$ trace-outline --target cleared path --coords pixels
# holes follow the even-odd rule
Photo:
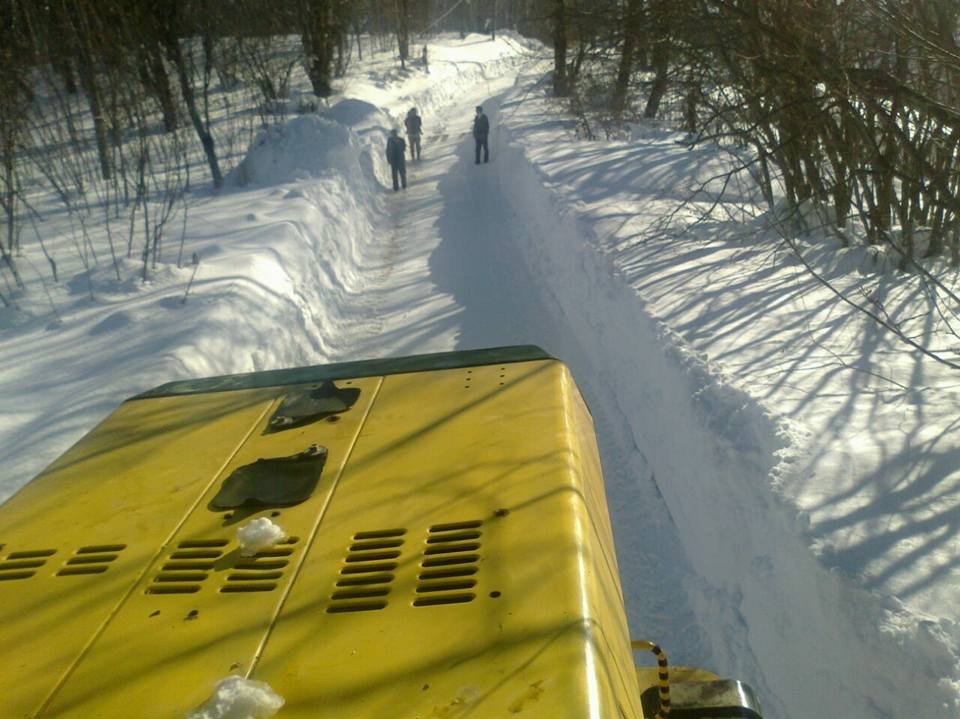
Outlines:
[[[538,344],[570,365],[593,412],[603,461],[630,624],[634,637],[654,638],[670,649],[676,662],[706,666],[715,664],[691,611],[683,585],[693,575],[646,460],[631,438],[629,424],[618,408],[615,387],[608,381],[614,374],[595,369],[600,358],[591,355],[594,338],[573,332],[535,267],[531,268],[521,247],[532,240],[524,216],[504,194],[498,165],[500,116],[497,95],[510,87],[504,82],[424,120],[430,130],[424,139],[422,161],[408,161],[408,190],[389,194],[390,226],[384,233],[381,285],[373,291],[371,312],[376,316],[375,331],[365,342],[363,355],[381,356],[520,344]],[[491,120],[491,163],[476,165],[470,131],[475,105],[482,104]]]

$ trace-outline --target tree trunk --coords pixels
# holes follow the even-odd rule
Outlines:
[[[405,63],[409,56],[409,27],[410,23],[409,12],[409,4],[408,0],[395,0],[396,14],[396,28],[401,66],[405,70]]]
[[[189,117],[203,148],[211,173],[214,187],[218,189],[223,186],[223,180],[220,170],[213,137],[204,123],[197,106],[192,80],[176,34],[172,33],[165,36],[165,43],[169,59],[174,66],[177,73],[182,95],[187,108]]]
[[[566,63],[567,47],[566,20],[564,0],[554,0],[553,25],[554,59],[553,87],[554,95],[560,97],[568,95],[569,91]]]
[[[161,109],[165,132],[175,131],[179,125],[176,105],[160,49],[155,45],[151,45],[143,49],[141,59],[141,75],[145,85],[158,101]]]
[[[109,147],[107,127],[103,113],[103,104],[99,88],[96,81],[92,55],[89,44],[89,40],[81,19],[75,13],[71,17],[76,41],[78,73],[80,81],[88,100],[93,118],[95,139],[98,152],[102,179],[110,180],[112,173],[112,166]]]
[[[69,61],[66,57],[57,57],[54,65],[54,69],[61,78],[64,84],[64,88],[67,93],[71,95],[76,95],[77,91],[77,87],[72,67]]]
[[[692,134],[697,132],[699,127],[698,116],[698,108],[702,99],[702,90],[699,77],[693,68],[688,71],[685,83],[686,87],[684,102],[684,128],[687,132]]]
[[[658,114],[660,103],[667,90],[668,80],[669,63],[671,52],[671,46],[668,38],[659,38],[653,44],[652,52],[655,76],[644,112],[644,118],[654,118]]]
[[[321,98],[328,98],[333,92],[331,82],[331,68],[333,60],[333,49],[330,0],[302,0],[300,8],[301,39],[305,53],[305,68],[315,95]]]
[[[630,79],[632,74],[635,52],[640,34],[642,7],[643,0],[628,0],[627,13],[624,19],[624,39],[619,66],[612,102],[612,110],[617,117],[621,116],[625,108]]]
[[[14,163],[14,154],[9,147],[10,143],[4,138],[3,156],[4,174],[4,198],[2,204],[6,215],[7,233],[7,246],[0,238],[0,252],[3,260],[11,272],[17,287],[23,287],[23,283],[13,258],[17,244],[16,204],[17,200],[17,186],[16,169]]]

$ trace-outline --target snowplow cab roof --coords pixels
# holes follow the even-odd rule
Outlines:
[[[514,347],[320,366],[171,383],[128,400],[0,509],[0,603],[3,715],[9,717],[168,719],[187,716],[209,699],[218,681],[232,675],[265,682],[286,701],[277,718],[479,717],[644,717],[633,662],[591,417],[566,367],[536,347]],[[286,537],[247,556],[238,540],[238,528],[268,518]]]

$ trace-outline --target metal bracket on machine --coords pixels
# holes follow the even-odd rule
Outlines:
[[[670,698],[669,719],[714,719],[721,718],[762,719],[760,704],[751,688],[739,681],[720,679],[712,681],[679,681],[670,683]],[[653,686],[642,693],[641,700],[646,716],[655,716],[659,708],[657,687]]]

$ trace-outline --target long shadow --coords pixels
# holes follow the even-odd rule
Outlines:
[[[595,230],[596,245],[608,253],[652,314],[720,365],[753,396],[812,429],[805,455],[785,489],[812,517],[810,537],[824,540],[821,562],[853,576],[855,584],[899,596],[932,615],[958,618],[952,590],[960,581],[960,469],[960,446],[956,438],[956,380],[946,371],[828,293],[778,242],[761,219],[734,223],[721,215],[665,237],[655,213],[675,210],[698,173],[710,173],[710,158],[696,153],[679,155],[664,148],[612,147],[578,142],[575,149],[532,114],[524,128],[529,153],[536,157],[546,183],[560,185],[562,196],[586,203],[579,218]],[[827,278],[854,299],[887,316],[925,346],[956,346],[937,314],[941,310],[914,276],[884,274],[869,266],[866,253],[804,241],[803,250]],[[718,199],[723,213],[736,208],[737,193],[718,197],[719,187],[711,187],[697,198],[699,209]]]
[[[466,135],[456,148],[457,161],[437,186],[442,200],[442,210],[435,228],[441,241],[429,259],[430,276],[439,289],[450,294],[460,309],[458,348],[469,348],[524,343],[538,344],[548,349],[559,330],[547,308],[536,278],[530,276],[518,244],[527,240],[525,219],[517,215],[503,196],[496,167],[498,147],[493,146],[491,164],[475,164],[473,140]],[[495,127],[499,115],[495,101],[487,101],[483,105]]]
[[[529,265],[527,248],[551,242],[553,238],[531,235],[538,218],[525,216],[523,198],[507,198],[501,186],[498,161],[517,149],[496,141],[496,129],[502,117],[497,99],[482,102],[494,129],[491,135],[491,164],[475,164],[473,138],[465,137],[457,150],[457,161],[439,185],[444,207],[436,226],[441,242],[430,257],[431,278],[439,287],[453,296],[460,309],[458,347],[465,348],[494,345],[506,342],[534,342],[565,361],[572,369],[589,404],[597,413],[616,404],[617,378],[603,370],[604,362],[596,354],[592,336],[579,336],[575,327],[567,325],[564,311],[543,277],[536,277]],[[607,483],[622,575],[632,586],[650,586],[656,576],[658,584],[656,593],[635,592],[629,599],[630,624],[639,631],[655,630],[692,663],[711,664],[710,652],[696,627],[682,581],[692,571],[687,564],[674,527],[653,483],[651,471],[632,440],[622,438],[622,417],[595,417],[598,430],[609,428],[599,439],[602,458],[607,468]],[[643,466],[642,474],[633,474],[633,468]],[[604,376],[592,376],[597,366]]]
[[[825,565],[840,568],[864,585],[908,599],[926,593],[920,600],[931,612],[945,585],[960,580],[960,542],[956,538],[956,512],[960,502],[960,450],[951,432],[950,413],[937,393],[956,385],[942,368],[895,339],[891,333],[823,291],[818,281],[784,253],[772,253],[766,264],[756,262],[774,245],[768,237],[737,222],[703,222],[683,240],[666,249],[663,241],[629,247],[617,236],[618,263],[628,268],[628,277],[639,295],[657,301],[658,317],[737,376],[751,382],[751,394],[779,405],[786,414],[802,419],[816,416],[810,467],[830,466],[845,452],[861,467],[834,483],[812,475],[798,477],[790,493],[802,498],[807,490],[815,491],[818,501],[805,507],[813,516],[812,534],[827,540],[821,558]],[[885,315],[925,346],[950,340],[938,315],[937,300],[914,276],[895,277],[865,268],[857,274],[819,249],[806,250],[830,262],[823,273],[852,297]],[[571,188],[594,182],[589,193],[577,190],[576,197],[599,197],[634,181],[635,175],[598,151],[591,167],[557,162],[560,175]],[[872,456],[855,447],[858,432],[864,445],[878,448]],[[603,207],[589,216],[598,222],[611,219]],[[748,272],[734,273],[738,262],[753,268]],[[737,238],[737,231],[753,239]]]

